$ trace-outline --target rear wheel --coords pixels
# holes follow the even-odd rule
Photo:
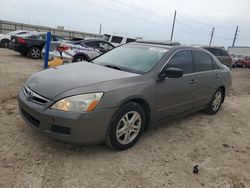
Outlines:
[[[87,61],[87,58],[86,57],[82,55],[79,55],[74,57],[72,62],[78,62]]]
[[[219,110],[223,101],[224,95],[224,93],[222,89],[218,89],[215,93],[212,99],[208,105],[208,107],[203,111],[206,113],[211,115],[216,114]]]
[[[8,48],[9,46],[9,42],[11,41],[7,39],[3,39],[0,44],[2,46],[0,47]]]
[[[37,47],[31,47],[29,51],[29,56],[34,59],[39,59],[41,56],[41,49]]]
[[[144,111],[140,105],[134,102],[130,102],[125,104],[117,111],[117,112],[112,119],[107,134],[106,143],[112,148],[119,150],[123,150],[127,149],[131,147],[137,142],[141,135],[144,129],[145,123],[146,120]]]

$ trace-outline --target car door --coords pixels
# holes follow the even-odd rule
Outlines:
[[[197,83],[198,83],[196,92],[196,102],[195,107],[198,108],[205,105],[209,103],[213,95],[219,86],[218,85],[221,78],[220,70],[213,61],[213,58],[207,53],[206,52],[193,50],[192,52],[194,57],[195,67],[194,71],[196,72],[197,78]]]
[[[181,113],[192,110],[193,106],[195,103],[195,95],[197,87],[197,81],[196,74],[194,74],[194,67],[193,58],[191,50],[182,50],[175,53],[166,64],[165,68],[181,68],[183,71],[183,76],[179,78],[167,78],[162,81],[158,81],[156,84],[156,101],[157,119],[159,120]]]

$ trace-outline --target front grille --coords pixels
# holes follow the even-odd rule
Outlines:
[[[47,99],[37,94],[30,89],[26,86],[24,86],[23,90],[24,94],[27,98],[27,100],[31,101],[38,104],[42,105],[46,104],[49,100],[50,99]]]
[[[52,125],[50,129],[50,131],[54,133],[66,135],[70,135],[71,131],[70,128],[56,125]]]
[[[26,119],[27,120],[33,125],[38,128],[40,125],[40,121],[33,117],[24,110],[22,108],[21,111],[22,114]]]

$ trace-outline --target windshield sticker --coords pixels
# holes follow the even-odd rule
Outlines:
[[[152,47],[147,50],[152,51],[161,52],[164,53],[168,51],[169,50],[161,48]]]

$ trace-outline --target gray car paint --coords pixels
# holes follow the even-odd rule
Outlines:
[[[231,86],[231,74],[229,69],[224,66],[210,53],[205,50],[196,48],[179,46],[180,47],[167,47],[169,50],[161,61],[150,71],[142,75],[117,70],[89,63],[83,63],[81,62],[47,70],[36,73],[29,78],[26,84],[31,90],[40,95],[51,100],[43,106],[35,105],[26,99],[21,89],[19,96],[19,105],[42,122],[43,126],[39,130],[59,139],[83,143],[104,141],[110,121],[114,114],[121,105],[128,101],[137,99],[144,100],[150,108],[150,125],[153,126],[160,120],[183,113],[194,111],[205,107],[211,99],[216,90],[222,86],[226,88],[226,94]],[[217,69],[209,71],[184,75],[180,78],[167,78],[161,81],[157,81],[157,77],[159,73],[173,55],[179,50],[198,50],[210,54],[216,65]],[[104,92],[104,95],[93,112],[87,113],[82,113],[58,112],[58,110],[53,110],[49,108],[54,102],[66,97],[79,94],[92,92]],[[54,123],[71,128],[73,131],[71,135],[66,137],[49,132],[49,126]],[[198,83],[190,84],[191,79],[196,79]],[[217,78],[217,74],[221,75]],[[86,132],[90,133],[86,136]],[[46,118],[51,119],[47,121]]]

